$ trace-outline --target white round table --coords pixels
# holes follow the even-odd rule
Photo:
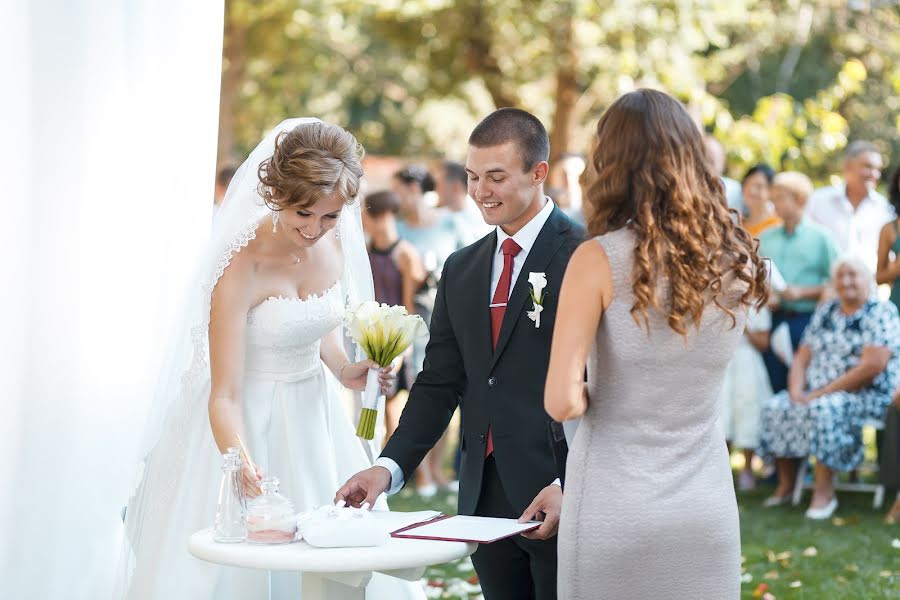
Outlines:
[[[302,574],[297,586],[304,600],[365,600],[365,587],[374,571],[410,581],[419,581],[426,567],[463,558],[472,554],[477,548],[477,544],[392,538],[385,545],[374,547],[350,548],[314,548],[303,541],[282,545],[261,545],[242,543],[231,544],[214,542],[212,528],[197,531],[189,540],[189,550],[196,558],[217,564],[272,571],[294,571]]]

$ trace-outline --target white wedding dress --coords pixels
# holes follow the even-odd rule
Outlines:
[[[242,404],[249,449],[255,461],[269,474],[280,478],[282,494],[293,501],[297,512],[332,503],[336,490],[352,475],[372,464],[344,408],[339,384],[319,359],[320,338],[341,324],[345,304],[339,282],[326,291],[305,299],[269,298],[248,312]],[[187,539],[193,532],[210,526],[215,514],[222,459],[216,448],[205,411],[194,411],[190,422],[167,427],[157,449],[178,449],[176,464],[170,466],[152,460],[143,484],[168,489],[153,506],[145,507],[143,535],[127,597],[136,600],[237,600],[265,598],[268,587],[267,572],[211,565],[192,557],[187,550]],[[383,600],[425,597],[420,585],[376,574],[367,588],[367,598]],[[293,587],[292,600],[297,597],[299,575],[280,573],[281,588]],[[295,580],[284,586],[285,577]]]

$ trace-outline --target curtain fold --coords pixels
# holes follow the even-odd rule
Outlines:
[[[0,178],[4,225],[0,246],[0,479],[0,597],[56,599],[101,598],[114,570],[121,523],[118,516],[130,489],[143,416],[147,408],[167,326],[195,256],[209,234],[215,167],[224,8],[222,0],[14,0],[0,4]]]

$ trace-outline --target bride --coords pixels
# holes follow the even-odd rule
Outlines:
[[[217,218],[212,241],[201,265],[198,290],[191,294],[157,394],[141,479],[125,513],[126,542],[119,577],[126,598],[140,600],[261,598],[268,593],[267,572],[212,565],[193,558],[186,549],[189,535],[212,524],[223,453],[243,439],[259,468],[281,480],[281,493],[292,500],[298,512],[331,502],[335,491],[350,475],[371,465],[372,449],[363,446],[343,408],[340,387],[363,390],[370,361],[350,359],[341,326],[345,304],[372,298],[372,280],[361,227],[359,202],[361,146],[349,132],[314,119],[290,119],[270,132],[235,174]],[[369,598],[425,598],[419,585],[375,574],[366,591]],[[245,496],[257,496],[262,475],[245,464],[240,477]],[[296,574],[275,574],[274,589],[295,598],[299,578]],[[381,384],[388,385],[391,376],[383,370]]]

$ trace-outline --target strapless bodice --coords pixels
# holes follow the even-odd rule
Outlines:
[[[320,362],[319,354],[321,338],[341,324],[344,309],[341,285],[337,283],[320,295],[316,294],[305,299],[270,297],[250,310],[247,321],[245,371],[248,376],[271,376],[277,379],[294,380],[304,378],[319,368]]]

